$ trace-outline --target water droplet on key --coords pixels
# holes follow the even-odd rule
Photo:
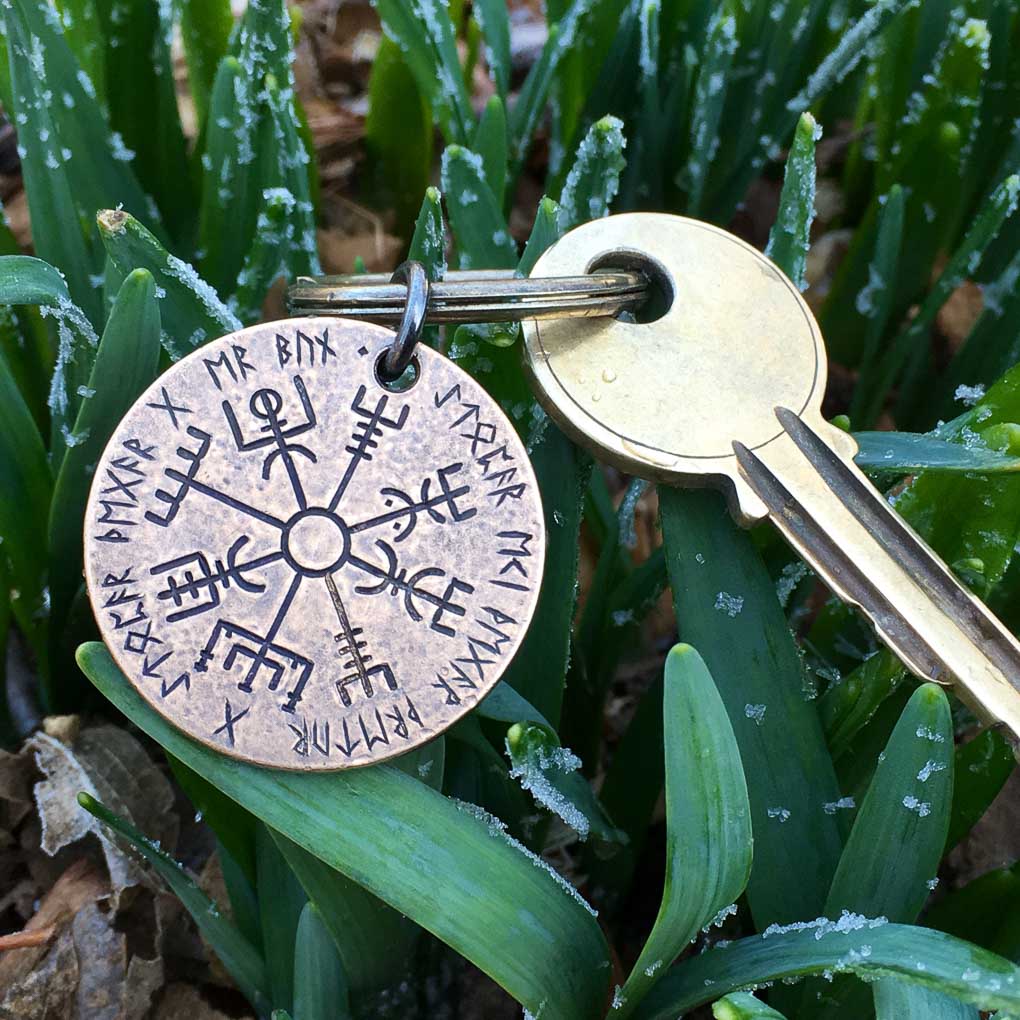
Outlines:
[[[602,380],[606,383],[613,383],[617,378],[617,373],[611,368],[605,368],[602,372]]]
[[[601,393],[598,391],[594,391],[591,395],[591,400],[594,404],[601,400]]]

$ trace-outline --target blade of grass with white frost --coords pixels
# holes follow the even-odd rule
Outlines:
[[[863,338],[860,348],[859,373],[850,408],[850,419],[857,427],[870,425],[878,408],[872,396],[874,366],[893,311],[895,294],[895,276],[903,240],[905,196],[903,188],[895,183],[886,194],[878,216],[877,232],[872,260],[867,267],[868,281],[856,294],[852,312],[846,308],[848,315],[864,317]]]
[[[627,980],[615,999],[609,1016],[628,1017],[663,974],[665,968],[703,928],[729,913],[744,890],[751,870],[752,838],[748,792],[736,739],[723,702],[703,659],[692,646],[681,644],[674,647],[666,658],[664,703],[665,787],[667,837],[665,887],[655,924]]]
[[[294,943],[294,991],[293,1020],[351,1020],[347,978],[324,918],[314,904],[308,903],[301,914]]]
[[[138,851],[178,898],[194,920],[199,931],[209,944],[241,991],[255,1008],[262,1012],[268,1010],[266,965],[261,956],[220,913],[215,904],[198,886],[179,864],[131,825],[86,793],[79,793],[78,798],[79,805],[97,818]]]
[[[45,78],[40,76],[41,57],[32,47],[29,36],[13,9],[0,14],[0,28],[7,40],[13,102],[13,116],[18,129],[18,152],[33,230],[33,248],[43,259],[60,266],[68,288],[94,324],[102,321],[101,299],[92,282],[100,264],[98,254],[78,227],[80,212],[49,104],[44,101]]]
[[[508,6],[501,0],[476,0],[472,6],[472,13],[482,32],[486,61],[490,75],[500,96],[505,99],[509,90],[512,66],[511,59],[510,27]]]
[[[625,842],[627,837],[615,827],[580,769],[581,761],[570,749],[562,746],[554,731],[546,726],[517,722],[508,731],[505,743],[506,752],[511,764],[510,774],[539,804],[557,815],[585,841],[590,837],[603,846]]]
[[[930,892],[929,882],[935,879],[946,842],[952,800],[954,755],[952,720],[947,696],[936,684],[918,686],[900,717],[885,748],[847,840],[826,901],[824,915],[834,918],[845,910],[867,916],[882,916],[899,923],[914,923]],[[857,982],[837,979],[832,985],[811,981],[805,988],[803,1017],[830,1016],[844,1008],[849,1016],[866,1011],[869,992]]]
[[[430,186],[426,189],[416,221],[407,257],[422,264],[429,280],[435,282],[444,278],[447,272],[445,223],[442,208],[442,195],[438,188]],[[440,331],[438,326],[426,325],[422,332],[422,342],[438,350],[440,343]]]
[[[472,149],[481,156],[485,179],[489,185],[499,207],[503,208],[507,178],[507,126],[505,109],[502,99],[497,95],[493,95],[487,102],[473,139]]]
[[[43,319],[54,319],[57,336],[57,347],[48,400],[51,426],[50,447],[50,462],[58,467],[66,447],[75,441],[71,431],[82,400],[81,387],[87,386],[99,341],[95,331],[83,312],[71,299],[68,288],[59,272],[46,262],[29,256],[0,257],[0,305],[37,305]]]
[[[110,257],[120,270],[126,272],[134,268],[147,268],[155,279],[160,306],[163,345],[172,359],[177,360],[208,341],[241,328],[241,322],[219,298],[214,290],[191,266],[167,252],[153,235],[131,216],[119,210],[103,210],[97,217],[102,238]]]
[[[116,425],[137,397],[157,375],[160,350],[160,318],[153,277],[142,268],[128,275],[118,294],[101,339],[87,384],[80,391],[81,398],[69,443],[57,473],[49,515],[48,542],[50,565],[51,618],[57,634],[62,632],[70,605],[81,585],[82,523],[93,469]]]
[[[585,222],[605,217],[619,189],[620,175],[627,163],[623,153],[627,143],[623,133],[623,124],[617,117],[605,116],[593,124],[580,144],[564,185],[559,202],[558,229],[563,233]]]
[[[439,0],[427,0],[411,5],[402,0],[375,0],[374,5],[387,35],[396,41],[423,94],[428,97],[445,139],[449,143],[468,145],[474,133],[475,119],[464,82],[457,51],[454,30],[446,4]]]
[[[820,914],[842,849],[836,817],[822,811],[822,805],[838,801],[840,793],[815,706],[804,693],[804,666],[771,578],[752,539],[732,522],[721,495],[710,491],[658,487],[666,560],[681,639],[699,648],[725,702],[744,764],[754,824],[754,863],[746,897],[758,928]]]
[[[713,12],[709,24],[700,67],[695,81],[690,120],[690,153],[684,172],[688,211],[696,215],[701,206],[709,171],[719,144],[719,132],[727,86],[727,77],[736,47],[736,0],[723,0]]]
[[[275,829],[416,921],[486,972],[534,1015],[544,1008],[548,1020],[589,1020],[603,1004],[610,975],[608,949],[595,917],[576,891],[541,861],[509,842],[496,819],[480,817],[472,806],[459,807],[420,782],[387,765],[347,772],[303,774],[266,770],[226,758],[189,740],[152,710],[119,671],[103,646],[93,642],[79,648],[78,663],[107,698],[159,743]]]
[[[664,146],[666,117],[663,107],[659,70],[661,54],[660,22],[662,11],[661,0],[643,0],[638,11],[639,33],[638,65],[640,73],[638,90],[640,98],[637,104],[632,132],[633,144],[622,190],[622,203],[625,208],[661,208],[663,204],[662,195]]]
[[[283,247],[284,263],[290,276],[315,275],[321,272],[318,256],[314,209],[310,190],[309,171],[310,158],[299,120],[292,78],[281,80],[271,73],[265,80],[264,100],[274,143],[275,166],[267,167],[265,185],[274,190],[283,189],[293,200],[286,209],[289,230]]]
[[[106,21],[95,0],[58,0],[55,5],[61,16],[63,36],[82,69],[88,76],[96,92],[97,98],[102,105],[107,104],[106,83]]]
[[[509,116],[511,181],[515,181],[520,172],[548,98],[559,63],[575,44],[578,33],[594,4],[593,0],[574,0],[559,21],[549,27],[548,37],[539,57],[532,66],[522,86]]]
[[[268,986],[272,1004],[292,1009],[295,971],[294,964],[295,938],[301,914],[308,901],[307,894],[278,847],[269,829],[263,823],[255,823],[256,886]]]
[[[979,1012],[974,1006],[931,990],[892,979],[882,979],[872,986],[877,1020],[979,1020]]]
[[[717,1020],[787,1020],[784,1016],[750,993],[736,992],[719,1000],[712,1005],[713,1017]]]
[[[819,919],[782,927],[713,948],[674,965],[638,1009],[635,1020],[671,1020],[725,994],[752,986],[826,973],[852,973],[864,979],[894,977],[988,1009],[1020,1010],[1020,969],[1002,957],[944,933],[912,925],[891,924],[883,918],[870,919],[849,913],[836,920]]]
[[[289,216],[295,204],[294,196],[284,188],[271,188],[263,191],[263,206],[259,214],[254,237],[237,280],[237,290],[228,303],[242,323],[249,326],[259,320],[267,293],[274,281],[282,276],[290,278],[285,262],[294,228]]]
[[[821,128],[809,112],[804,112],[799,119],[788,157],[777,217],[769,236],[765,254],[778,264],[799,290],[803,291],[807,286],[805,273],[811,226],[815,215],[815,145],[822,133]]]
[[[967,446],[931,435],[906,432],[873,431],[853,433],[859,449],[854,459],[858,466],[871,474],[914,474],[924,471],[955,472],[974,472],[984,474],[1012,473],[1020,470],[1020,458],[1011,452],[1002,452],[986,446]]]
[[[15,31],[24,35],[30,57],[33,86],[47,107],[56,133],[50,139],[50,154],[58,162],[70,161],[69,172],[73,178],[73,197],[84,223],[90,223],[96,209],[120,203],[135,215],[145,219],[152,230],[160,231],[158,214],[146,197],[130,166],[131,158],[119,135],[111,132],[105,115],[97,99],[94,84],[80,67],[64,37],[59,18],[46,0],[12,0],[3,14],[9,34]]]

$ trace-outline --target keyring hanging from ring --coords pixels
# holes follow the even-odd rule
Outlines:
[[[398,331],[391,346],[384,357],[381,374],[389,382],[399,378],[410,364],[427,317],[430,293],[430,282],[422,264],[409,259],[397,267],[390,278],[390,283],[402,283],[406,285],[406,297]]]

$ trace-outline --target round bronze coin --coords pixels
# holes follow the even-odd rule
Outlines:
[[[183,732],[220,751],[258,764],[293,769],[335,769],[384,761],[432,738],[483,699],[505,670],[524,636],[537,600],[544,560],[544,525],[539,493],[525,449],[510,422],[480,385],[446,358],[420,345],[414,360],[414,382],[400,391],[383,383],[377,369],[394,336],[386,328],[335,318],[305,318],[260,325],[215,340],[170,368],[143,394],[118,426],[96,468],[85,520],[85,567],[90,600],[103,637],[120,667],[150,704]]]

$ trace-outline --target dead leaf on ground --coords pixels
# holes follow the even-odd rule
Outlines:
[[[172,814],[173,792],[168,780],[157,768],[139,742],[127,732],[117,727],[102,725],[82,730],[73,746],[68,746],[42,731],[33,735],[25,745],[34,752],[36,764],[45,777],[34,789],[41,825],[41,847],[50,856],[92,833],[99,839],[110,874],[113,906],[117,906],[121,891],[145,881],[144,870],[111,840],[102,824],[80,807],[76,798],[84,790],[146,833],[172,845],[176,836],[176,819]]]

